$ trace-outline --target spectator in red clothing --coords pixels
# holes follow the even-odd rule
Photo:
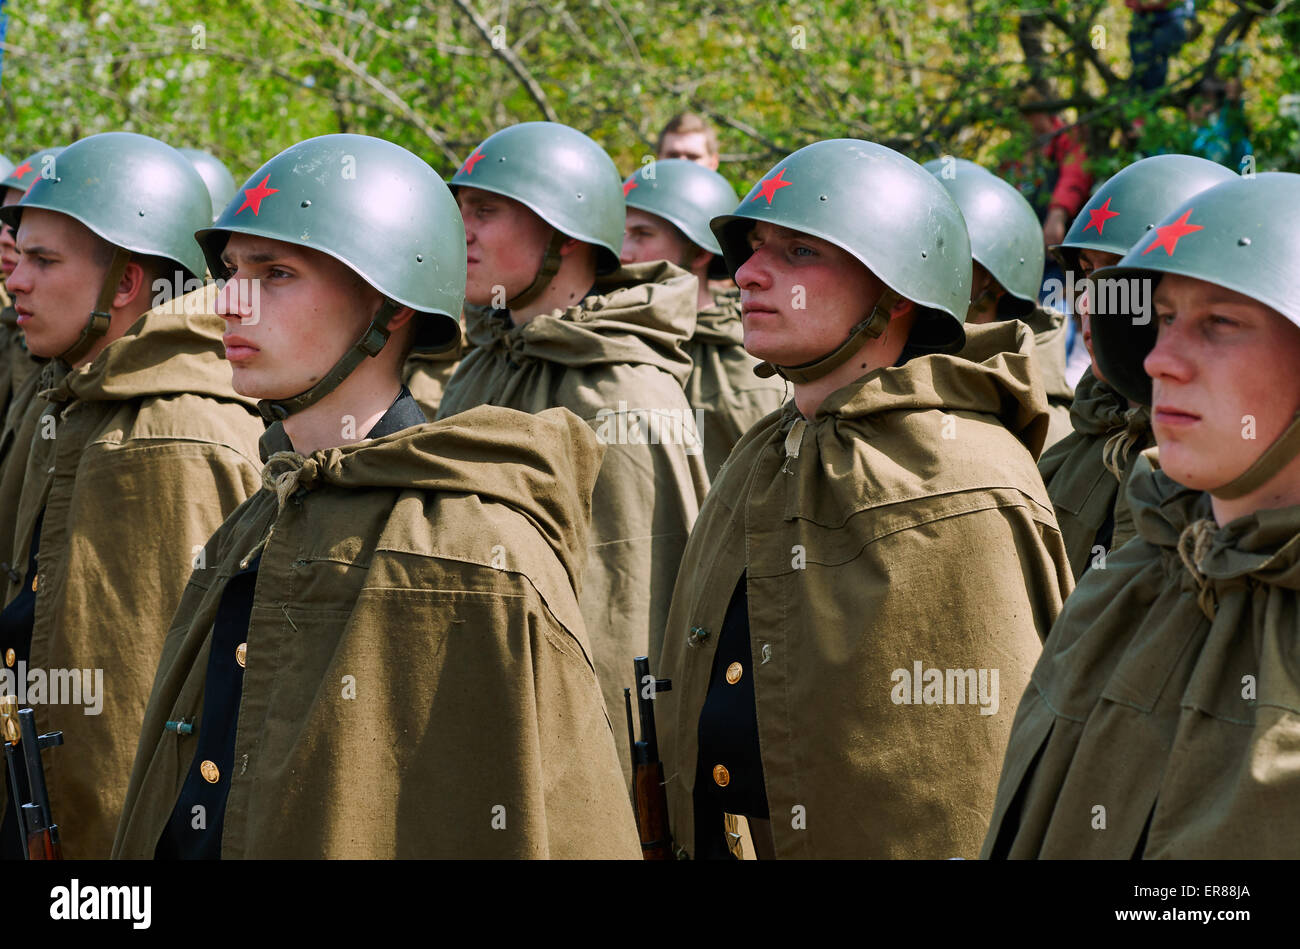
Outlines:
[[[1065,124],[1057,114],[1029,108],[1042,103],[1043,96],[1031,88],[1021,99],[1022,113],[1042,147],[1029,161],[1016,163],[1010,171],[1010,180],[1017,181],[1021,191],[1037,212],[1043,224],[1044,242],[1050,246],[1062,241],[1074,217],[1086,202],[1094,179],[1085,169],[1086,155],[1074,131],[1061,131]]]

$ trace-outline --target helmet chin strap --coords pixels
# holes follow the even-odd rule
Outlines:
[[[795,384],[809,383],[824,377],[848,361],[870,340],[880,337],[889,325],[890,314],[895,304],[901,300],[901,296],[887,288],[881,295],[866,318],[854,326],[845,341],[834,350],[819,359],[796,366],[779,366],[769,362],[761,362],[754,367],[754,374],[760,378],[768,378],[776,374]]]
[[[1287,428],[1255,461],[1247,470],[1227,484],[1209,492],[1214,497],[1226,500],[1234,500],[1256,491],[1274,477],[1300,453],[1300,413],[1296,414]]]
[[[293,397],[281,400],[261,400],[257,403],[258,411],[268,423],[280,421],[315,404],[335,390],[361,363],[365,358],[377,355],[389,339],[388,322],[403,307],[390,299],[385,299],[358,340],[315,385]]]
[[[553,230],[540,268],[531,284],[506,302],[506,310],[516,310],[534,301],[549,285],[560,269],[562,262],[561,249],[568,237],[558,231]]]
[[[130,250],[115,245],[112,259],[103,281],[95,307],[77,340],[56,357],[71,367],[84,357],[97,342],[107,334],[111,320],[111,308],[113,299],[130,258]]]

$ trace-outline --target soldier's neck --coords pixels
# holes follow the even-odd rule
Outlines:
[[[536,316],[577,305],[591,291],[595,278],[594,266],[577,266],[580,262],[571,257],[565,257],[560,270],[540,295],[523,307],[510,309],[510,318],[516,326],[524,325]]]
[[[298,454],[308,455],[315,451],[351,444],[365,439],[397,397],[401,387],[400,379],[391,365],[367,359],[333,391],[316,403],[284,419],[283,428]]]

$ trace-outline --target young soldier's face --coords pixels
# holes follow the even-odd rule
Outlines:
[[[1090,325],[1090,309],[1091,303],[1086,288],[1076,300],[1076,309],[1080,316],[1083,341],[1091,360],[1091,366],[1094,377],[1101,381],[1106,381],[1096,361],[1093,349]],[[1097,269],[1116,263],[1121,259],[1120,255],[1096,250],[1084,249],[1079,252],[1079,269],[1081,277],[1088,278]]]
[[[692,246],[675,226],[662,218],[639,209],[628,208],[626,212],[625,232],[620,257],[621,264],[629,264],[663,260],[680,265]]]
[[[704,132],[691,132],[689,133],[670,133],[663,136],[662,143],[657,156],[658,160],[678,158],[694,162],[715,171],[719,163],[719,155],[709,153],[707,137]]]
[[[6,280],[12,273],[18,262],[18,254],[16,245],[14,229],[7,225],[0,225],[0,272]],[[5,188],[0,206],[7,206],[18,203],[23,196],[23,192],[13,188]]]
[[[524,205],[512,199],[475,188],[458,187],[457,199],[464,223],[467,246],[467,271],[466,302],[471,304],[500,306],[530,286],[540,269],[552,231],[541,218]]]
[[[1231,290],[1197,279],[1173,275],[1162,277],[1154,296],[1158,329],[1157,341],[1144,365],[1153,382],[1152,425],[1159,446],[1161,467],[1175,480],[1194,490],[1207,490],[1224,485],[1245,471],[1290,423],[1300,405],[1300,386],[1295,367],[1300,364],[1300,329],[1271,308]]]
[[[233,368],[233,388],[242,395],[260,399],[283,399],[299,394],[318,382],[357,339],[382,302],[382,295],[364,282],[351,268],[321,252],[259,236],[232,234],[222,254],[222,261],[234,271],[216,299],[216,312],[226,319],[225,353]]]
[[[749,240],[753,253],[736,271],[735,280],[741,291],[744,348],[754,357],[781,365],[798,365],[821,357],[844,342],[850,330],[868,314],[885,287],[860,261],[833,244],[768,222],[759,222],[751,230]]]
[[[103,257],[107,245],[83,225],[67,215],[42,209],[28,209],[23,213],[16,237],[17,248],[22,253],[6,281],[31,353],[42,358],[54,357],[65,351],[77,341],[95,306],[108,266]]]
[[[997,318],[997,307],[1001,298],[1006,292],[985,267],[976,261],[972,261],[972,302],[967,314],[966,322],[972,324],[981,324],[995,322]]]

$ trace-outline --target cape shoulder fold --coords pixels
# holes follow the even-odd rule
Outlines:
[[[485,407],[378,439],[304,456],[280,451],[268,460],[265,489],[248,501],[213,538],[213,569],[193,579],[172,624],[154,686],[114,853],[122,858],[150,857],[194,757],[194,740],[163,729],[176,716],[200,720],[212,624],[226,582],[255,551],[261,554],[247,641],[247,659],[236,742],[241,769],[232,779],[223,832],[223,857],[637,857],[640,847],[576,601],[573,571],[585,555],[586,517],[602,451],[587,427],[564,409],[533,415]]]
[[[30,666],[47,670],[97,670],[107,694],[99,713],[87,715],[83,705],[49,704],[41,727],[64,731],[66,753],[48,756],[46,773],[53,813],[66,815],[63,840],[65,857],[103,858],[109,855],[151,682],[168,624],[205,542],[230,513],[259,486],[257,440],[263,428],[260,418],[231,388],[229,368],[219,358],[221,323],[200,298],[187,312],[183,301],[150,311],[85,367],[65,372],[49,363],[18,435],[29,439],[6,464],[0,508],[9,518],[10,562],[21,570],[28,560],[38,516],[42,518]],[[19,485],[12,482],[21,451],[26,469]]]
[[[1261,511],[1219,527],[1213,520],[1207,495],[1180,486],[1155,467],[1155,452],[1149,450],[1135,464],[1128,492],[1140,536],[1108,558],[1105,570],[1089,570],[1053,629],[1017,715],[984,854],[1017,857],[1133,857],[1220,858],[1290,856],[1300,844],[1300,811],[1289,804],[1300,782],[1294,750],[1300,735],[1300,666],[1294,660],[1294,631],[1300,621],[1300,507]]]
[[[673,679],[674,689],[656,697],[674,840],[689,852],[695,844],[693,800],[699,717],[730,592],[744,573],[748,598],[751,656],[743,674],[754,676],[760,747],[776,853],[785,857],[973,857],[985,831],[1014,701],[1071,584],[1064,553],[1032,456],[1043,435],[1045,397],[1028,353],[1029,335],[1023,326],[994,326],[971,332],[985,359],[930,355],[870,374],[830,396],[810,423],[789,405],[758,423],[741,439],[706,500],[686,551],[673,597],[659,673]],[[917,665],[962,679],[961,701],[933,701],[899,684]]]

